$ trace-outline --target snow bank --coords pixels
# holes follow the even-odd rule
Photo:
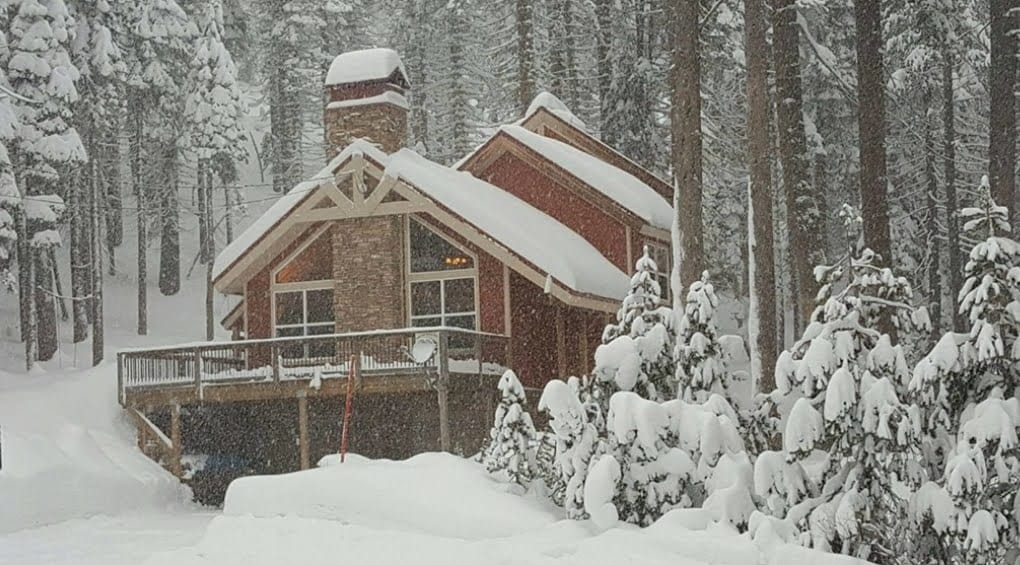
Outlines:
[[[80,517],[147,508],[164,508],[180,504],[189,497],[189,492],[168,473],[137,450],[133,430],[123,417],[117,404],[115,365],[105,364],[96,369],[55,375],[17,375],[0,372],[0,431],[2,435],[3,467],[0,471],[0,498],[4,509],[0,514],[0,532],[8,532]]]
[[[252,515],[258,517],[291,516],[329,520],[379,529],[467,539],[501,537],[537,528],[555,521],[555,517],[524,498],[507,494],[505,486],[493,480],[479,464],[449,454],[426,453],[404,461],[372,460],[357,457],[349,458],[345,464],[332,464],[312,470],[284,475],[246,477],[232,482],[226,496],[223,512],[229,516]]]

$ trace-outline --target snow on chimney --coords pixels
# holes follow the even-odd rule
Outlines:
[[[329,69],[325,83],[327,103],[324,112],[324,125],[327,158],[331,159],[354,139],[363,138],[375,143],[386,153],[392,153],[404,147],[408,136],[407,119],[408,103],[405,95],[410,86],[399,55],[391,49],[378,48],[348,52],[335,57]]]

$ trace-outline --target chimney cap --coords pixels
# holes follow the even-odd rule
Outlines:
[[[325,86],[335,86],[388,80],[405,88],[409,86],[406,72],[399,56],[396,51],[386,48],[374,48],[348,52],[337,56],[331,64],[325,82]]]

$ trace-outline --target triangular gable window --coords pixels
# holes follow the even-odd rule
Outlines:
[[[329,280],[333,278],[333,271],[331,231],[327,229],[317,236],[277,271],[275,278],[277,284]]]
[[[464,251],[412,218],[409,231],[410,247],[410,269],[412,273],[436,272],[461,269],[474,269],[474,259]]]

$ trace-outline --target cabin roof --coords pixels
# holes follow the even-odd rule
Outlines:
[[[297,185],[275,203],[221,252],[214,263],[213,279],[218,280],[264,239],[297,207],[325,184],[331,183],[335,172],[354,156],[365,156],[383,169],[383,181],[388,177],[402,182],[472,226],[492,241],[522,259],[549,278],[547,285],[554,282],[576,293],[609,300],[619,300],[627,291],[628,277],[582,237],[563,224],[513,195],[471,175],[433,162],[406,148],[389,156],[365,140],[355,140],[314,177]]]
[[[596,157],[558,140],[535,133],[517,125],[505,125],[500,127],[498,135],[506,135],[522,144],[619,205],[653,227],[670,231],[673,219],[673,211],[668,201],[652,188],[634,176]]]

